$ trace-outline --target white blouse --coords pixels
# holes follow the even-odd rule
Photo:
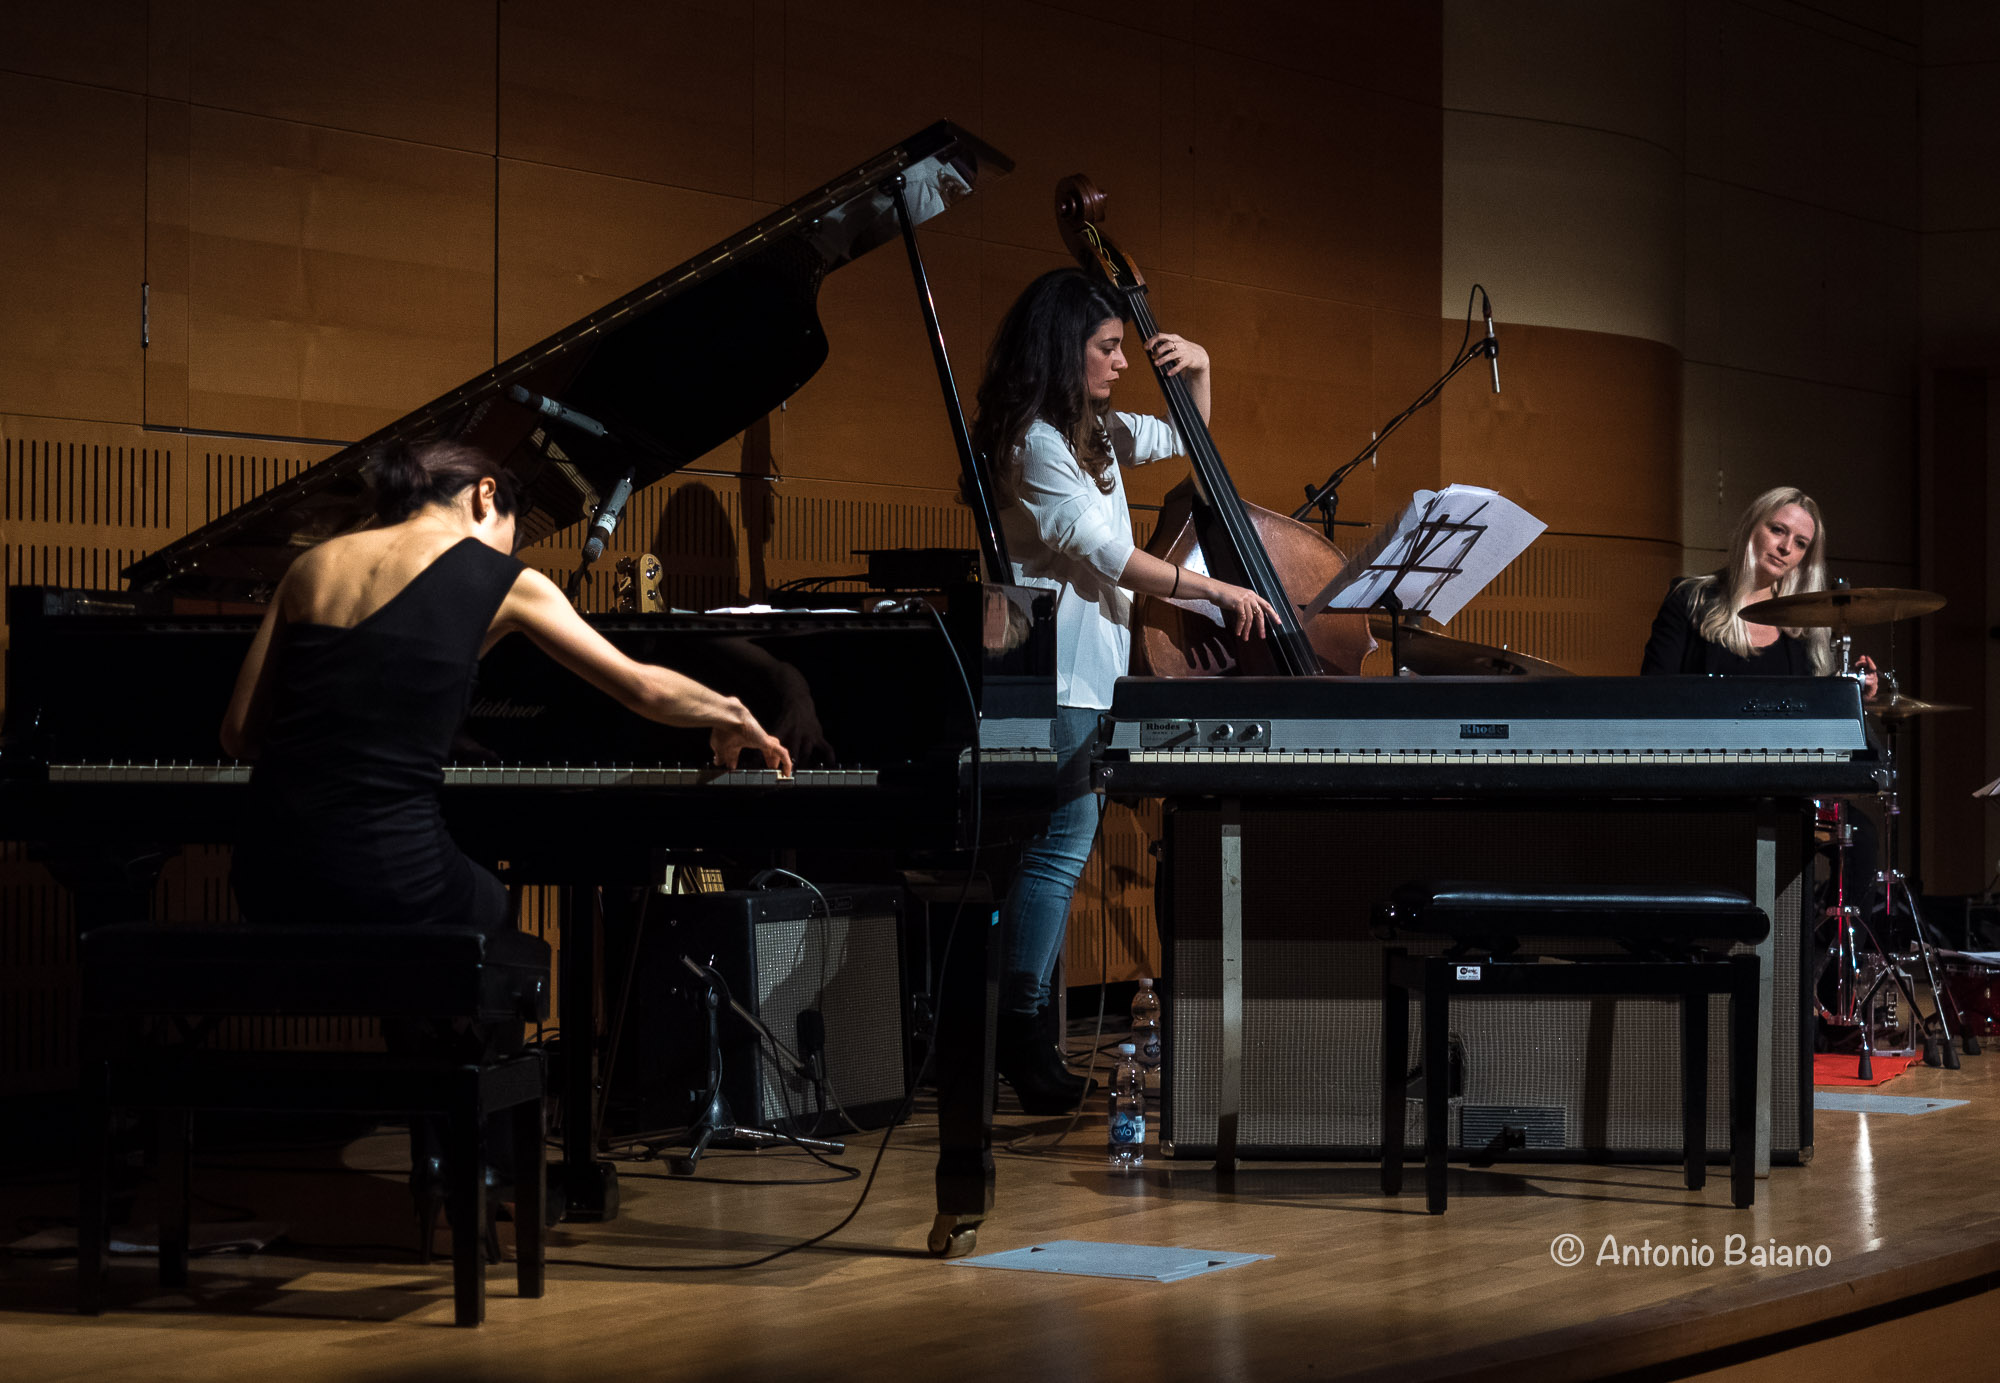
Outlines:
[[[1173,426],[1161,418],[1119,412],[1107,422],[1112,451],[1118,465],[1111,470],[1112,490],[1104,493],[1078,463],[1062,435],[1045,421],[1035,421],[1014,453],[1016,501],[1001,514],[1001,525],[1018,584],[1057,590],[1057,704],[1108,710],[1114,681],[1127,672],[1130,654],[1131,596],[1117,583],[1135,548],[1120,468],[1184,453],[1184,446]]]

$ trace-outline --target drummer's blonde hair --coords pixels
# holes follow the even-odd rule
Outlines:
[[[1758,592],[1752,537],[1779,510],[1793,504],[1804,510],[1814,525],[1813,537],[1799,563],[1776,584],[1773,594],[1779,596],[1826,589],[1826,529],[1819,506],[1808,494],[1794,487],[1776,487],[1759,496],[1747,507],[1729,541],[1727,565],[1720,571],[1692,580],[1697,628],[1703,638],[1747,659],[1755,654],[1748,627],[1739,614]],[[1816,674],[1829,675],[1834,669],[1829,630],[1822,628],[1784,628],[1780,632],[1803,640]]]

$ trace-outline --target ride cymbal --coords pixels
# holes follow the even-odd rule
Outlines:
[[[1892,622],[1929,614],[1943,607],[1947,598],[1932,592],[1897,588],[1834,588],[1773,598],[1744,607],[1739,616],[1746,621],[1773,626],[1842,628]]]
[[[1864,708],[1869,714],[1888,721],[1905,720],[1919,716],[1963,711],[1970,708],[1959,704],[1931,703],[1912,697],[1896,695],[1884,700],[1864,703]]]
[[[1436,632],[1406,627],[1394,635],[1399,642],[1400,666],[1423,676],[1465,676],[1488,675],[1529,676],[1571,676],[1568,670],[1553,663],[1511,650],[1458,639]],[[1384,647],[1390,646],[1392,634],[1391,620],[1385,616],[1370,616],[1371,630]]]

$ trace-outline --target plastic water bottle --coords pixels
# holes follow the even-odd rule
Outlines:
[[[1134,1044],[1125,1043],[1118,1046],[1118,1060],[1113,1072],[1109,1090],[1108,1165],[1113,1172],[1135,1172],[1143,1167],[1146,1130],[1146,1094]]]
[[[1151,979],[1141,979],[1132,1002],[1131,1015],[1132,1042],[1143,1074],[1157,1071],[1162,1061],[1162,1039],[1160,1023],[1161,1006]]]

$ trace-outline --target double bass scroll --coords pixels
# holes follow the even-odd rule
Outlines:
[[[1264,639],[1239,639],[1205,602],[1141,596],[1135,608],[1132,673],[1151,676],[1292,675],[1358,674],[1362,660],[1375,645],[1364,615],[1324,613],[1304,618],[1300,604],[1321,590],[1345,567],[1345,559],[1326,538],[1300,521],[1242,501],[1183,379],[1166,374],[1148,355],[1174,424],[1186,444],[1195,476],[1169,494],[1161,519],[1144,547],[1154,556],[1254,590],[1278,612],[1278,623]],[[1160,330],[1152,316],[1142,275],[1102,232],[1107,198],[1086,176],[1063,179],[1056,188],[1057,220],[1066,245],[1088,273],[1100,275],[1124,302],[1141,340],[1151,340]]]

